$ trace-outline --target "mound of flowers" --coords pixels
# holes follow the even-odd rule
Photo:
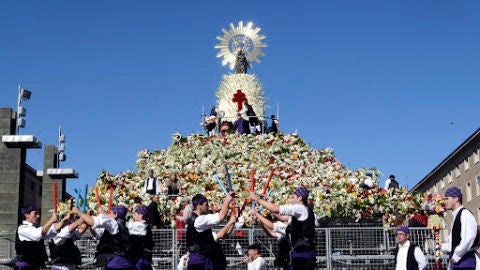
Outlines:
[[[148,170],[152,169],[158,179],[166,179],[171,172],[177,173],[179,179],[184,183],[181,196],[190,197],[199,193],[204,194],[209,199],[212,210],[218,208],[224,200],[226,196],[220,185],[222,184],[228,188],[226,171],[227,167],[233,188],[237,196],[236,204],[247,226],[253,222],[249,213],[251,205],[247,198],[251,182],[251,170],[254,169],[255,190],[256,194],[262,194],[273,169],[273,173],[268,188],[269,199],[280,204],[285,203],[288,196],[301,184],[310,190],[309,200],[318,219],[339,218],[368,219],[374,216],[383,216],[385,226],[393,225],[397,214],[408,215],[422,209],[430,210],[431,205],[441,207],[440,201],[422,194],[411,194],[405,188],[389,191],[379,188],[364,190],[360,186],[368,171],[373,173],[373,180],[378,184],[380,173],[374,168],[361,168],[353,170],[346,167],[335,158],[333,149],[329,148],[317,150],[311,148],[306,142],[296,135],[288,134],[243,135],[235,134],[209,137],[199,134],[193,134],[184,138],[178,133],[173,136],[172,146],[165,150],[143,150],[138,153],[135,172],[123,172],[113,175],[106,171],[101,173],[87,196],[88,207],[95,210],[100,203],[105,209],[107,204],[122,204],[129,205],[142,204],[149,205],[151,195],[141,193]],[[160,195],[159,209],[162,214],[162,220],[166,226],[175,226],[175,216],[180,209],[181,199]],[[444,209],[431,209],[439,213]]]

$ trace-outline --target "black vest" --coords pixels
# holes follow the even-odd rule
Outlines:
[[[129,240],[130,238],[130,246],[129,248],[131,257],[134,262],[138,260],[139,259],[147,259],[151,260],[152,258],[153,246],[154,246],[153,237],[151,229],[149,225],[148,224],[146,230],[146,234],[145,236],[137,235],[130,235]]]
[[[155,195],[157,193],[156,186],[157,178],[154,177],[153,179],[148,178],[145,180],[147,181],[146,186],[146,193],[153,195]],[[153,185],[152,183],[153,189],[148,189],[148,188],[149,181],[152,181],[153,180]]]
[[[457,246],[458,246],[462,239],[461,238],[461,216],[462,212],[467,208],[462,207],[458,212],[453,223],[452,230],[452,244],[451,251],[452,251],[449,256],[450,259],[453,255],[453,252]],[[477,233],[477,236],[470,249],[474,248],[476,243],[478,243],[478,241],[479,237]],[[467,211],[469,211],[468,208]]]
[[[290,254],[291,246],[288,240],[288,237],[284,237],[279,241],[278,246],[278,250],[275,258],[274,265],[280,267],[288,266],[290,263]]]
[[[394,179],[390,179],[391,181],[389,187],[389,189],[399,189],[399,183]]]
[[[177,195],[179,194],[179,190],[176,185],[176,183],[172,186],[168,186],[168,189],[167,194],[170,195]]]
[[[406,269],[409,270],[418,270],[418,263],[415,258],[414,252],[415,252],[416,245],[411,242],[408,250],[407,255]],[[398,244],[394,251],[394,269],[396,268],[397,262],[397,257],[399,249]]]
[[[124,257],[129,259],[129,234],[128,230],[125,225],[125,221],[122,219],[116,219],[118,224],[118,228],[119,232],[114,235],[110,234],[107,230],[105,230],[97,246],[97,250],[96,257],[97,261],[96,266],[103,266],[107,264],[109,260],[115,256],[115,255]]]
[[[188,221],[187,221],[186,240],[187,251],[191,253],[198,253],[203,255],[209,258],[212,262],[214,269],[225,269],[226,265],[226,259],[222,249],[220,245],[214,240],[211,229],[206,230],[202,232],[197,231],[194,226],[195,220],[198,216],[196,213],[192,213],[192,214]]]
[[[49,241],[50,256],[52,260],[52,264],[70,264],[81,265],[81,254],[78,248],[74,243],[73,239],[69,238],[61,245],[56,245],[53,240]]]
[[[291,229],[289,231],[287,228],[287,235],[291,240],[291,248],[297,252],[314,251],[315,249],[314,239],[315,231],[315,219],[313,211],[307,206],[308,212],[308,218],[304,221],[300,221],[296,218],[292,216],[291,226],[290,224]]]
[[[46,251],[45,246],[43,239],[39,241],[20,241],[18,233],[18,228],[17,228],[15,240],[15,248],[18,260],[21,261],[26,262],[30,264],[35,267],[36,266],[44,266],[48,258]]]

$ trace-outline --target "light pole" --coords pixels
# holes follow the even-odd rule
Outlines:
[[[65,136],[62,132],[61,128],[61,124],[59,127],[58,140],[58,144],[57,163],[57,168],[61,167],[60,166],[60,162],[66,161],[65,144]]]
[[[18,113],[16,124],[16,132],[17,136],[19,133],[19,129],[25,127],[25,122],[26,122],[24,118],[26,115],[26,111],[25,107],[21,106],[23,101],[29,100],[31,96],[31,91],[22,88],[21,83],[18,87],[18,91],[17,110],[17,115]]]

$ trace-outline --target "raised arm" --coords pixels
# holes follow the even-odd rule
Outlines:
[[[288,216],[286,216],[280,215],[276,213],[272,213],[273,216],[277,219],[283,222],[288,222],[290,217]]]
[[[71,233],[72,232],[78,227],[79,227],[79,226],[84,224],[84,222],[82,218],[77,219],[75,222],[74,222],[69,225],[68,229]],[[84,228],[83,232],[85,230]]]
[[[280,209],[277,205],[273,203],[261,198],[256,196],[254,192],[250,192],[249,198],[252,200],[256,201],[259,205],[261,205],[273,213],[279,213]]]
[[[236,221],[236,216],[232,214],[228,222],[221,230],[217,232],[217,239],[222,239],[226,237],[233,231],[234,225]]]
[[[62,228],[64,225],[66,221],[70,219],[70,215],[66,215],[65,217],[58,222],[54,224],[54,227],[57,232],[59,232]]]
[[[95,222],[94,221],[93,217],[91,215],[84,213],[77,208],[78,207],[73,207],[71,212],[79,216],[87,225],[92,226],[93,226]]]
[[[53,213],[51,218],[42,226],[42,235],[45,235],[48,231],[52,225],[52,224],[56,222],[58,218],[58,215],[54,213]]]
[[[263,226],[264,227],[270,230],[273,230],[274,226],[272,222],[261,214],[256,211],[255,209],[251,209],[251,214],[252,212],[255,216]]]
[[[230,202],[232,201],[235,195],[234,192],[230,192],[223,204],[221,209],[219,213],[219,218],[220,222],[224,220],[228,212]]]
[[[266,234],[270,237],[274,238],[278,238],[278,234],[272,230],[271,230],[268,228],[264,226],[262,226],[262,228]]]

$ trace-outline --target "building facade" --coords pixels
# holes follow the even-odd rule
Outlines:
[[[4,258],[11,257],[15,252],[14,248],[15,232],[22,219],[21,208],[30,205],[34,205],[42,209],[42,225],[52,216],[50,211],[53,207],[53,183],[56,182],[58,186],[57,193],[57,198],[62,201],[71,196],[66,193],[66,179],[79,177],[73,169],[58,169],[57,155],[58,151],[54,145],[46,145],[44,149],[44,167],[41,173],[27,164],[27,150],[32,148],[41,149],[41,143],[32,135],[20,135],[16,134],[16,126],[17,114],[10,108],[0,108],[0,227],[0,258]]]
[[[433,194],[438,193],[443,196],[449,187],[456,186],[462,190],[463,200],[463,205],[473,213],[478,223],[480,220],[480,127],[449,155],[426,176],[412,188],[412,191],[418,191],[424,193],[429,193]],[[449,212],[444,216],[448,227],[451,223],[451,216]]]

